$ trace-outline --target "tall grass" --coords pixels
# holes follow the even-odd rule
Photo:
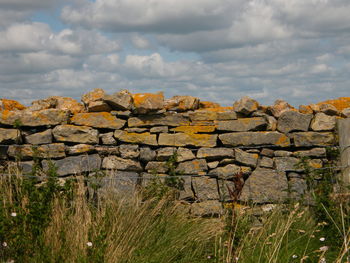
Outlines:
[[[218,263],[250,262],[254,263],[323,262],[350,262],[349,257],[350,228],[349,219],[349,203],[343,198],[334,199],[333,207],[321,206],[324,212],[319,214],[319,208],[304,206],[300,203],[272,205],[264,213],[262,207],[248,207],[229,209],[223,218],[213,219],[194,218],[188,215],[188,206],[173,200],[174,195],[154,198],[148,193],[146,201],[139,193],[126,197],[116,195],[115,191],[104,190],[98,197],[88,194],[86,182],[80,177],[64,183],[57,179],[53,166],[44,179],[21,177],[20,173],[16,176],[0,176],[0,262],[99,262],[166,263],[170,262],[195,263],[213,262]]]

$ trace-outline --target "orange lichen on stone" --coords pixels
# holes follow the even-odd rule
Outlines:
[[[71,120],[72,123],[77,125],[88,126],[98,128],[120,129],[124,126],[125,122],[126,121],[117,118],[110,113],[108,112],[92,112],[90,113],[80,113],[74,114]]]
[[[313,114],[313,109],[308,105],[300,105],[299,108],[299,112],[305,114]]]
[[[203,109],[197,110],[199,111],[201,111],[206,112],[204,111],[211,112],[218,112],[216,113],[221,112],[232,111],[233,109],[233,107],[229,107],[217,106],[218,107],[214,107]]]
[[[335,99],[331,100],[327,100],[322,102],[317,103],[317,105],[328,104],[329,104],[333,105],[336,109],[340,111],[346,108],[349,108],[350,106],[350,97],[342,97]]]
[[[20,103],[14,100],[4,99],[0,99],[0,110],[7,110],[11,111],[16,110],[24,110],[26,107]]]
[[[289,138],[288,137],[284,135],[285,136],[280,136],[279,138],[275,143],[275,145],[284,146],[289,146],[290,144]]]
[[[214,108],[221,107],[220,104],[208,101],[200,101],[200,103],[199,108],[202,109]]]
[[[150,102],[148,101],[153,101],[164,100],[164,96],[162,92],[156,94],[150,93],[140,93],[134,94],[132,95],[134,104],[136,108],[141,106],[144,104]]]
[[[191,134],[200,133],[207,133],[214,132],[216,128],[216,126],[193,126],[187,125],[189,126],[181,126],[171,129],[171,131],[187,133],[193,133]]]

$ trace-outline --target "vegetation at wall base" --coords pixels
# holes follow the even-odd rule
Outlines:
[[[253,262],[349,262],[348,246],[350,238],[348,216],[348,204],[342,199],[332,199],[332,203],[319,203],[320,207],[326,212],[322,214],[318,212],[318,200],[314,206],[306,206],[302,201],[286,204],[270,204],[248,207],[235,200],[236,204],[228,207],[223,217],[206,219],[190,216],[188,212],[188,206],[176,200],[169,185],[164,185],[160,179],[149,189],[147,198],[138,194],[127,199],[114,195],[91,196],[87,194],[87,184],[81,176],[63,183],[57,176],[55,166],[50,165],[45,178],[25,177],[18,175],[0,177],[0,225],[0,262],[131,262],[142,263],[183,262],[214,263]],[[43,173],[34,167],[33,175]],[[96,180],[104,175],[96,171]],[[99,185],[98,180],[93,189],[98,192]],[[162,194],[158,196],[160,186]]]

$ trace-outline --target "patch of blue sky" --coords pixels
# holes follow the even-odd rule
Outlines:
[[[48,24],[54,32],[58,32],[62,30],[67,27],[59,20],[60,12],[59,10],[55,11],[54,10],[52,11],[45,11],[47,12],[41,11],[37,12],[31,17],[31,21],[36,22],[40,22]]]

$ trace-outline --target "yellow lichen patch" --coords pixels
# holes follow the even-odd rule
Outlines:
[[[324,167],[323,166],[322,161],[317,159],[311,159],[313,160],[309,160],[308,163],[310,167],[315,169],[320,168]]]
[[[275,143],[276,145],[283,146],[289,146],[290,144],[289,138],[287,136],[283,135],[281,135],[277,141]]]
[[[336,99],[330,100],[329,100],[317,103],[317,105],[328,104],[329,104],[333,105],[336,109],[340,111],[346,108],[349,108],[350,106],[350,97],[341,97]]]
[[[225,107],[219,106],[217,107],[207,108],[204,110],[205,109],[201,109],[198,111],[202,111],[217,112],[221,112],[232,111],[233,109],[233,107]]]
[[[16,110],[24,110],[26,107],[20,103],[14,100],[4,99],[0,99],[0,110],[7,110],[11,111]]]
[[[191,126],[187,125],[189,126],[181,126],[171,129],[171,131],[187,133],[207,133],[214,132],[216,128],[216,126]]]
[[[313,114],[313,109],[308,105],[300,105],[299,108],[299,112],[305,114]]]
[[[119,129],[123,127],[125,123],[125,121],[117,118],[110,113],[106,112],[93,112],[91,113],[80,113],[74,114],[74,115],[71,119],[72,123],[77,125],[88,126],[98,128],[102,128]]]
[[[102,100],[103,96],[105,95],[105,91],[101,89],[98,88],[94,89],[94,90],[83,95],[81,100],[86,104],[89,104],[89,102],[94,101]]]
[[[202,109],[215,108],[220,107],[220,104],[208,101],[200,101],[200,103],[199,107]]]
[[[114,137],[121,141],[129,143],[145,144],[150,145],[154,145],[154,146],[158,145],[157,140],[157,138],[155,134],[150,134],[149,132],[141,133],[136,133],[128,132],[120,130],[116,130],[114,134]]]
[[[134,103],[134,104],[136,108],[141,106],[149,101],[153,101],[164,100],[164,96],[162,92],[156,94],[150,93],[140,93],[134,94],[132,95]]]
[[[187,134],[188,145],[192,145],[202,147],[215,147],[216,145],[217,135],[203,134]]]

